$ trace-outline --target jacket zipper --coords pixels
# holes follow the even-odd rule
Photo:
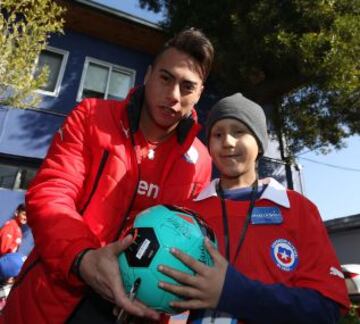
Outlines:
[[[86,202],[80,211],[80,214],[83,214],[88,206],[98,186],[99,181],[104,169],[106,163],[109,156],[109,151],[105,150],[104,151],[96,175],[93,187],[92,188],[91,192]]]
[[[130,204],[125,214],[125,216],[123,219],[122,223],[121,223],[115,239],[114,241],[116,241],[119,237],[121,233],[125,227],[126,224],[129,219],[129,217],[130,211],[131,211],[136,197],[138,185],[139,184],[139,180],[138,180],[134,191],[132,196]]]
[[[120,225],[115,238],[114,237],[114,242],[118,239],[121,233],[124,229],[127,222],[129,218],[130,212],[132,209],[136,196],[139,183],[140,179],[140,168],[135,149],[136,144],[135,141],[134,136],[131,132],[130,137],[133,149],[132,150],[132,156],[135,162],[136,162],[137,170],[137,178],[136,185],[131,198],[130,203],[127,209],[123,219]]]

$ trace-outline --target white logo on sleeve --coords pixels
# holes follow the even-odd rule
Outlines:
[[[58,133],[59,133],[61,141],[63,141],[64,137],[63,139],[63,129],[61,128],[59,128],[57,132]]]
[[[330,266],[330,269],[329,274],[335,276],[337,276],[343,279],[344,279],[344,275],[341,271],[336,268],[332,266],[331,268]]]
[[[192,164],[196,164],[197,161],[199,157],[199,154],[195,147],[191,146],[188,151],[184,154],[184,157],[187,162]]]

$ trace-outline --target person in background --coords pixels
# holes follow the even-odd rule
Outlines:
[[[21,243],[22,239],[22,226],[27,223],[27,219],[25,207],[25,204],[19,204],[15,210],[13,218],[7,221],[0,230],[0,256],[4,255],[4,254],[17,252]]]
[[[12,218],[5,223],[0,230],[0,309],[4,306],[7,297],[14,282],[14,278],[18,275],[25,260],[25,256],[18,252],[22,239],[22,228],[27,222],[26,210],[24,204],[19,204],[16,209]]]
[[[350,304],[343,275],[338,261],[316,206],[301,194],[285,188],[273,178],[258,179],[258,161],[267,148],[268,140],[265,114],[260,106],[237,93],[218,101],[211,110],[206,124],[208,148],[214,163],[220,173],[219,179],[214,179],[208,187],[202,191],[196,199],[184,204],[204,218],[215,231],[219,246],[219,252],[207,240],[205,244],[214,261],[214,267],[209,267],[193,259],[182,251],[173,250],[173,254],[196,272],[194,276],[188,275],[162,265],[159,270],[178,281],[180,285],[173,285],[163,282],[159,283],[160,287],[181,296],[185,296],[185,301],[173,302],[172,306],[179,308],[192,310],[188,323],[337,323],[341,313],[346,313]]]
[[[211,160],[206,148],[196,136],[200,128],[195,109],[211,67],[214,53],[212,45],[206,36],[198,30],[191,28],[181,32],[165,44],[146,73],[144,85],[133,89],[124,101],[93,99],[86,99],[76,107],[56,134],[47,156],[31,185],[26,196],[28,219],[36,245],[27,260],[10,294],[2,316],[6,323],[18,324],[25,323],[30,319],[34,323],[113,323],[115,319],[113,312],[114,305],[133,315],[158,320],[159,314],[137,301],[130,300],[124,290],[119,270],[118,255],[132,243],[132,236],[122,237],[124,230],[138,212],[148,207],[162,203],[173,204],[180,200],[194,197],[209,183],[211,174]]]

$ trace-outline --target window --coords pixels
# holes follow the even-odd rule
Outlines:
[[[0,164],[0,187],[10,189],[21,189],[26,190],[28,187],[30,182],[37,172],[37,168],[21,167],[8,165]]]
[[[7,155],[0,155],[0,188],[4,188],[12,190],[26,190],[34,177],[37,171],[40,166],[42,159],[37,159],[17,156]]]
[[[135,71],[133,70],[91,58],[86,57],[82,77],[77,99],[79,101],[85,98],[91,97],[109,99],[124,99],[131,87],[133,87],[135,80]]]
[[[55,96],[59,94],[61,84],[64,73],[67,60],[68,56],[68,52],[63,50],[57,49],[52,47],[48,47],[42,51],[39,57],[36,68],[35,77],[44,66],[48,66],[49,70],[49,74],[47,83],[43,87],[38,90],[38,92],[46,95]]]

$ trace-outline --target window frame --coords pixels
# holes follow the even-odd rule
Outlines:
[[[28,189],[19,187],[17,186],[21,184],[21,178],[23,170],[32,169],[36,170],[35,174],[37,173],[42,163],[42,159],[37,158],[33,158],[4,154],[0,153],[0,165],[8,166],[10,167],[17,168],[17,170],[14,182],[12,184],[12,188],[0,186],[0,190],[24,191]]]
[[[50,46],[48,46],[44,49],[47,51],[62,55],[62,59],[59,72],[57,78],[54,91],[50,91],[39,89],[35,90],[35,92],[40,93],[38,94],[49,96],[56,97],[60,94],[61,85],[65,72],[66,67],[69,55],[69,51],[54,47]],[[36,62],[36,66],[37,66],[39,59],[39,57]]]
[[[97,59],[92,57],[86,56],[82,71],[80,83],[76,98],[76,101],[79,102],[83,100],[82,95],[83,93],[86,74],[90,63],[92,63],[108,68],[110,73],[108,73],[104,99],[108,99],[108,93],[110,84],[110,80],[111,76],[113,70],[119,71],[121,73],[129,75],[131,79],[129,91],[135,84],[136,74],[136,70],[119,65],[115,64],[105,61]]]

